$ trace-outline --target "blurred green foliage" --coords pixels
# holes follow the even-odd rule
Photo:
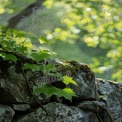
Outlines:
[[[57,0],[47,0],[42,4],[47,8],[39,9],[37,12],[26,18],[20,23],[18,24],[17,29],[20,29],[31,32],[39,36],[41,43],[47,42],[50,44],[48,48],[49,48],[58,53],[58,57],[65,59],[74,59],[78,61],[88,63],[94,72],[97,73],[97,77],[102,77],[106,79],[109,79],[122,82],[122,39],[121,41],[122,35],[122,1],[120,0],[61,0],[63,1]],[[19,1],[15,0],[7,1],[9,0],[2,0],[0,10],[0,17],[4,17],[4,22],[2,18],[0,20],[3,25],[7,25],[6,13],[8,15],[7,18],[9,18],[14,15],[20,12],[24,7],[33,2],[33,0],[23,0]],[[45,46],[43,43],[41,47]],[[11,2],[16,1],[13,3]]]
[[[114,80],[121,81],[122,79],[122,44],[121,40],[122,34],[122,19],[121,21],[122,13],[121,15],[122,7],[122,1],[118,0],[100,0],[102,1],[96,0],[91,0],[93,1],[86,0],[78,1],[80,0],[67,1],[63,1],[59,3],[59,1],[56,2],[52,0],[48,0],[45,4],[47,7],[49,9],[58,5],[61,4],[66,7],[67,10],[68,8],[68,12],[64,14],[60,21],[63,23],[63,28],[56,28],[51,32],[53,41],[54,40],[69,41],[71,42],[72,40],[77,41],[85,42],[88,46],[92,47],[99,48],[99,50],[103,51],[106,53],[92,57],[92,62],[90,65],[96,73],[103,73],[104,71],[104,78],[110,78]],[[72,53],[72,49],[71,52],[69,53]],[[86,53],[89,54],[90,52]]]

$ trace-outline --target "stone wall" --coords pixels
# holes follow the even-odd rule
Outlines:
[[[71,87],[77,95],[79,97],[73,97],[72,102],[69,101],[63,98],[59,98],[56,96],[46,99],[43,95],[37,96],[38,100],[42,103],[43,107],[46,111],[46,113],[42,108],[42,106],[38,104],[38,103],[33,97],[31,93],[27,83],[25,79],[21,73],[17,74],[15,70],[14,66],[11,66],[8,71],[8,73],[5,77],[1,71],[0,76],[0,122],[122,122],[122,83],[118,83],[101,79],[96,79],[94,74],[90,68],[87,65],[78,63],[73,61],[69,61],[68,64],[71,68],[66,67],[62,63],[58,63],[57,67],[58,71],[59,72],[63,74],[68,73],[77,82],[78,86],[70,85],[69,84],[70,89]],[[54,81],[50,84],[56,86],[61,87],[64,85],[60,82]],[[28,72],[27,73],[27,77],[31,82],[33,75],[35,74]],[[31,87],[32,85],[30,81],[30,83]],[[42,77],[41,74],[40,77]]]

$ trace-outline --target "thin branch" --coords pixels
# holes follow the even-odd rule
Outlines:
[[[25,71],[22,71],[23,77],[24,77],[26,82],[31,94],[35,101],[39,104],[43,111],[44,110],[46,114],[47,117],[48,115],[48,114],[47,110],[46,110],[38,99],[35,95],[34,93],[33,95],[33,92],[31,88],[30,87],[29,81],[28,80],[24,72]]]
[[[13,17],[8,21],[8,25],[7,28],[15,28],[17,25],[23,18],[24,17],[31,16],[29,15],[33,14],[33,12],[40,8],[41,6],[42,8],[42,3],[46,0],[35,0],[37,1],[33,3],[28,6],[18,14]]]

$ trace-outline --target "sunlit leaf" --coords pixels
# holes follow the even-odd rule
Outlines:
[[[72,78],[72,77],[67,76],[63,76],[63,81],[66,85],[71,83],[72,84],[77,85],[78,87],[78,85]]]
[[[8,54],[1,52],[0,55],[4,60],[11,60],[15,62],[17,61],[17,60],[16,56],[12,55],[13,54]]]
[[[50,57],[51,55],[49,52],[45,51],[42,51],[38,52],[32,52],[32,54],[30,55],[34,60],[38,62],[44,59],[46,59]]]
[[[69,88],[61,89],[55,88],[57,87],[50,86],[44,85],[46,86],[34,87],[33,90],[34,94],[38,95],[42,93],[46,95],[47,98],[52,96],[53,95],[57,95],[59,97],[65,97],[63,98],[67,99],[71,101],[72,97],[77,95]]]

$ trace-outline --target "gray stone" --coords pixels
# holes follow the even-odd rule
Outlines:
[[[118,122],[116,121],[122,120],[122,90],[120,88],[122,85],[122,83],[118,82],[109,81],[100,79],[96,79],[97,87],[97,89],[100,97],[101,95],[104,96],[100,99],[103,100],[105,103],[105,105],[109,114],[110,115],[113,122]]]
[[[55,63],[57,70],[57,72],[61,74],[63,76],[67,75],[68,76],[72,77],[74,81],[78,84],[78,86],[71,84],[68,85],[68,87],[70,87],[75,92],[78,97],[73,99],[76,99],[74,100],[75,102],[77,98],[77,101],[90,99],[94,99],[94,100],[96,99],[95,82],[95,75],[92,71],[88,66],[89,65],[79,63],[75,61],[69,61],[59,62],[59,61]],[[63,82],[62,81],[58,81],[58,79],[53,76],[48,76],[47,75],[48,80],[48,84],[49,82],[50,84],[59,88],[64,88],[65,86]],[[42,78],[47,76],[41,76],[43,75],[41,74],[39,74],[38,72],[29,80],[34,79],[34,81],[43,81],[39,79],[44,79]],[[42,97],[43,99],[44,101],[44,97]],[[53,80],[53,81],[51,80],[52,78]],[[41,84],[40,82],[39,84]]]
[[[75,107],[71,107],[58,103],[50,103],[44,106],[46,110],[47,110],[49,115],[47,116],[46,116],[44,111],[40,108],[29,114],[22,117],[15,121],[16,122],[98,122],[98,120],[95,114],[96,113],[88,112],[90,111],[81,110]]]
[[[80,97],[78,98],[85,99],[96,99],[95,84],[95,76],[93,72],[88,66],[89,65],[79,63],[75,61],[66,61],[67,65],[63,65],[60,63],[59,67],[57,69],[59,68],[59,72],[63,74],[65,74],[69,76],[73,77],[73,78],[76,82],[79,85],[77,86],[70,84],[69,87],[73,89],[73,91]]]
[[[29,109],[30,109],[30,105],[28,104],[13,104],[12,107],[15,111],[25,111]]]
[[[3,105],[0,105],[0,122],[11,122],[15,113],[13,109],[11,107]]]
[[[97,110],[101,109],[99,107],[106,109],[105,107],[105,103],[104,102],[92,101],[84,101],[82,102],[77,104],[76,106],[81,109],[87,110],[95,112],[99,112]]]
[[[29,89],[25,80],[22,74],[19,74],[15,73],[15,69],[13,65],[11,68],[10,66],[9,72],[9,76],[6,78],[4,78],[0,79],[0,99],[1,97],[0,102],[1,104],[5,104],[20,103],[32,103],[32,95],[30,93]]]

